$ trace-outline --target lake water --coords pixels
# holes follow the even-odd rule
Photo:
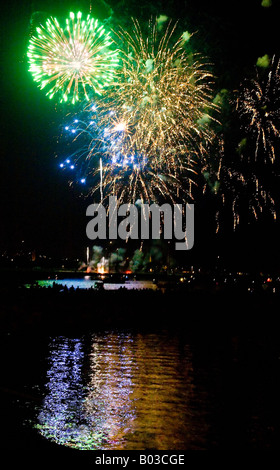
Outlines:
[[[1,427],[4,432],[1,442],[2,448],[43,448],[47,445],[65,449],[70,448],[85,450],[170,450],[277,449],[279,442],[279,420],[278,407],[280,387],[279,361],[279,344],[261,335],[257,336],[227,335],[223,337],[205,334],[199,335],[189,332],[169,332],[160,330],[156,332],[110,331],[91,333],[83,337],[45,336],[5,335],[1,342],[1,373],[2,385],[0,389]]]

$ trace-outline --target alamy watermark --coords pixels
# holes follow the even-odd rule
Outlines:
[[[130,238],[136,240],[158,239],[163,238],[167,240],[176,240],[175,245],[175,250],[190,250],[194,244],[194,204],[177,204],[171,205],[167,203],[160,205],[155,203],[151,204],[141,204],[139,207],[134,204],[119,204],[116,196],[110,196],[108,208],[100,204],[95,203],[88,206],[86,213],[87,216],[93,217],[88,223],[86,229],[87,237],[91,240],[99,239],[106,240],[115,240],[119,238],[123,240]]]

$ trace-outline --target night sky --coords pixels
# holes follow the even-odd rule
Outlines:
[[[58,169],[58,161],[55,157],[57,150],[57,139],[64,111],[36,87],[28,70],[26,54],[31,15],[36,12],[43,12],[49,15],[66,17],[71,10],[89,11],[90,1],[20,1],[10,0],[1,7],[1,119],[0,191],[1,205],[0,250],[16,250],[23,240],[27,246],[40,252],[64,256],[83,257],[88,243],[85,233],[86,219],[85,210],[90,201],[86,201],[68,187],[66,179]],[[142,2],[125,0],[112,0],[106,6],[100,2],[92,2],[92,14],[105,19],[111,6],[115,24],[126,24],[132,15],[144,22],[152,15],[166,14],[175,20],[180,19],[179,26],[182,30],[195,31],[194,44],[197,51],[207,55],[213,64],[217,92],[223,88],[234,90],[245,76],[253,74],[257,58],[266,54],[279,56],[279,30],[280,0],[273,0],[270,8],[261,7],[261,0],[253,0],[226,2],[194,0]],[[278,245],[279,229],[277,223],[267,223],[266,219],[242,228],[233,233],[230,229],[217,237],[213,235],[204,216],[209,211],[202,205],[195,231],[195,249],[185,257],[195,263],[219,254],[228,259],[256,267],[277,267],[280,260]]]

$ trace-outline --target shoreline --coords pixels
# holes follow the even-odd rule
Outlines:
[[[176,289],[126,289],[125,285],[116,290],[76,289],[64,289],[57,285],[53,287],[33,287],[29,288],[9,286],[1,289],[0,302],[0,318],[1,332],[12,333],[34,332],[44,334],[76,334],[98,329],[137,329],[152,330],[163,329],[182,332],[192,330],[202,335],[209,334],[215,335],[259,331],[273,331],[277,324],[280,295],[266,292],[253,293],[245,292],[240,289],[226,288],[218,290],[202,288]]]

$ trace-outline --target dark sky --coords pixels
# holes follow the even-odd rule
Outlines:
[[[85,211],[89,201],[84,201],[68,187],[66,180],[58,170],[55,156],[57,149],[57,138],[64,110],[54,105],[36,86],[27,70],[26,51],[31,15],[36,11],[64,17],[78,5],[79,9],[88,12],[90,1],[20,1],[10,0],[1,7],[1,47],[0,51],[1,69],[1,119],[0,190],[1,205],[0,250],[15,249],[24,239],[27,245],[43,252],[58,253],[64,256],[82,256],[88,242],[85,235],[86,218]],[[197,31],[194,41],[197,50],[208,55],[213,63],[216,80],[217,91],[222,88],[234,89],[245,75],[253,72],[257,58],[266,54],[279,54],[279,24],[280,0],[272,0],[272,8],[261,7],[261,0],[214,1],[186,0],[148,2],[112,0],[108,2],[114,13],[114,22],[125,23],[132,16],[144,20],[153,15],[166,14],[175,20],[179,19],[182,30]],[[270,242],[260,246],[260,239],[267,231],[254,226],[244,233],[229,234],[228,238],[214,240],[224,254],[239,252],[241,246],[247,254],[249,246],[252,260],[258,255],[263,259],[277,259],[278,231],[268,226]],[[212,238],[203,237],[198,228],[197,237],[199,241],[197,250],[192,256],[205,257],[213,249]],[[92,2],[93,12],[106,16],[108,10],[98,2]]]

